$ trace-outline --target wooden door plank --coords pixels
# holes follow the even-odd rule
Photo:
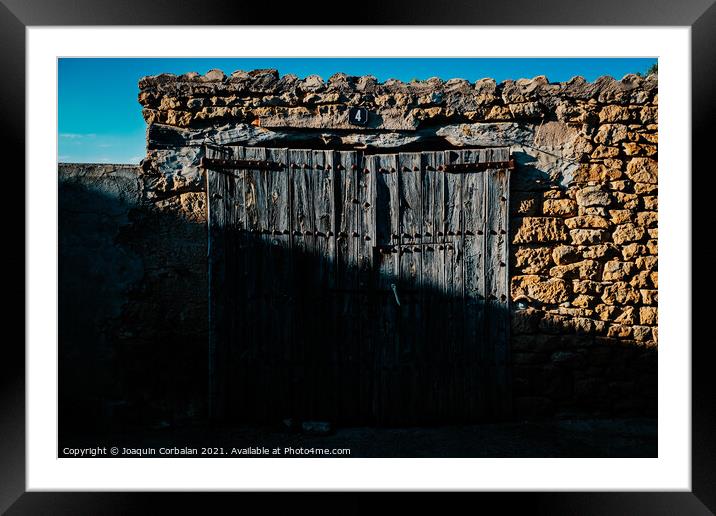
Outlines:
[[[249,358],[253,342],[246,338],[250,325],[249,313],[247,309],[249,302],[250,283],[253,277],[253,271],[249,269],[248,258],[253,252],[250,236],[246,230],[245,183],[246,170],[241,169],[229,171],[235,180],[232,193],[230,209],[233,213],[233,239],[231,268],[234,278],[232,282],[227,279],[224,288],[231,300],[225,308],[231,323],[231,337],[227,339],[231,350],[231,359],[227,361],[230,378],[230,409],[235,418],[239,415],[250,415],[253,410],[249,408],[252,402],[245,394],[250,390],[248,371],[253,367]],[[243,159],[245,155],[245,147],[237,146],[226,147],[230,152],[230,159]]]
[[[359,313],[359,304],[357,299],[359,246],[360,238],[358,189],[359,157],[357,153],[352,151],[340,151],[338,155],[341,165],[335,190],[336,200],[337,233],[336,238],[336,288],[335,317],[339,324],[335,344],[338,348],[340,379],[339,417],[344,420],[354,419],[357,409],[357,386],[359,382],[357,371],[357,357],[360,344],[358,323]]]
[[[423,250],[421,245],[423,241],[422,158],[421,153],[399,153],[397,170],[399,181],[399,210],[401,248],[400,287],[402,294],[400,339],[401,343],[400,387],[402,396],[403,419],[413,422],[417,417],[418,409],[422,396],[420,391],[416,389],[416,378],[420,376],[419,365],[424,344],[424,327],[422,313],[424,299],[422,287],[422,258]]]
[[[313,295],[310,303],[313,307],[310,315],[312,330],[311,334],[312,366],[314,383],[313,394],[315,405],[314,411],[315,417],[323,420],[330,419],[332,415],[333,395],[335,388],[331,383],[332,376],[330,374],[333,340],[327,332],[328,328],[325,313],[320,307],[324,306],[329,284],[331,245],[332,239],[329,234],[332,230],[333,192],[331,155],[326,151],[314,150],[311,157],[312,163],[310,174],[310,184],[312,199],[314,227],[309,230],[313,232],[313,242],[310,278]]]
[[[206,173],[208,204],[207,202],[208,246],[209,322],[210,337],[208,366],[209,370],[209,413],[211,420],[220,421],[225,418],[225,390],[224,382],[226,378],[221,368],[222,351],[221,347],[224,342],[221,325],[224,319],[224,306],[221,286],[224,282],[226,257],[224,246],[223,232],[225,212],[222,199],[223,189],[222,178],[219,172],[208,168]],[[206,148],[205,155],[210,158],[215,156],[214,148]]]
[[[373,371],[374,358],[375,318],[374,309],[375,297],[372,291],[375,266],[375,246],[377,241],[376,224],[376,183],[377,169],[375,160],[370,157],[358,156],[358,225],[360,234],[358,244],[358,275],[359,333],[357,357],[358,372],[357,409],[356,416],[364,421],[372,419],[373,389],[374,376]]]
[[[247,372],[251,391],[245,395],[259,397],[264,391],[268,367],[266,360],[270,353],[268,346],[271,341],[272,328],[269,323],[271,314],[269,310],[271,277],[270,259],[269,210],[268,205],[270,197],[266,171],[257,168],[246,170],[245,194],[246,198],[245,203],[247,214],[247,221],[253,245],[252,255],[249,259],[255,278],[255,298],[251,328],[252,365]],[[266,148],[245,147],[243,159],[252,160],[266,160]],[[259,420],[265,420],[267,415],[266,403],[253,403],[253,417]]]
[[[465,317],[464,321],[465,335],[465,343],[462,377],[466,383],[464,404],[466,417],[473,418],[483,413],[486,405],[485,389],[481,385],[485,380],[483,349],[485,345],[484,326],[484,278],[485,266],[484,261],[485,233],[485,172],[465,172],[462,191],[464,226],[463,236],[464,250],[464,273]],[[469,152],[463,158],[464,162],[485,162],[487,157],[484,150]]]
[[[291,366],[292,402],[292,417],[299,417],[309,411],[313,387],[312,376],[311,334],[313,329],[311,307],[313,303],[311,285],[313,271],[312,258],[314,238],[315,216],[311,183],[312,154],[310,150],[300,149],[290,149],[288,158],[291,206],[291,244],[294,273],[294,316]]]
[[[375,419],[378,424],[389,424],[400,405],[396,401],[396,371],[398,364],[399,351],[398,318],[400,308],[395,299],[392,286],[398,287],[400,278],[399,189],[397,173],[398,163],[397,155],[376,155],[370,157],[368,168],[377,170],[375,177],[376,216],[376,236],[379,245],[376,255],[374,318],[373,326],[375,330],[373,409]]]
[[[446,286],[445,293],[448,298],[446,317],[446,327],[447,345],[443,361],[445,368],[442,375],[444,388],[442,393],[443,397],[441,415],[445,418],[451,415],[459,404],[456,400],[458,396],[457,388],[460,366],[457,358],[463,347],[463,308],[463,262],[464,250],[462,244],[462,188],[463,174],[459,172],[445,172],[445,207],[446,224],[445,247]],[[460,164],[464,156],[458,151],[445,151],[445,164]]]
[[[290,384],[287,380],[288,374],[288,357],[292,344],[293,303],[290,301],[293,290],[292,280],[293,276],[291,254],[290,227],[290,187],[288,169],[271,169],[262,171],[266,183],[267,203],[267,225],[264,238],[267,246],[266,279],[269,290],[265,315],[267,319],[266,324],[267,352],[264,358],[266,369],[262,379],[268,402],[267,413],[274,420],[289,417],[290,407]],[[267,160],[285,165],[288,160],[288,149],[268,148],[265,155]]]
[[[487,261],[486,265],[487,307],[489,318],[487,329],[490,357],[490,379],[492,412],[501,415],[505,409],[507,391],[506,378],[506,361],[505,350],[509,325],[507,279],[507,256],[508,248],[507,231],[508,217],[507,206],[508,178],[506,169],[491,169],[486,171],[488,184],[487,191]]]
[[[356,152],[306,151],[238,147],[208,150],[205,156],[307,163],[307,169],[207,171],[210,311],[210,404],[216,416],[222,391],[233,407],[258,420],[286,413],[359,421],[373,420],[381,424],[480,417],[489,408],[499,416],[509,411],[508,331],[508,170],[446,172],[437,170],[442,164],[508,160],[509,148],[367,156],[363,164]],[[252,406],[256,394],[275,403]],[[330,304],[330,317],[316,307],[318,303]],[[397,304],[391,286],[395,284],[401,304]],[[230,379],[230,386],[220,389],[219,382]]]

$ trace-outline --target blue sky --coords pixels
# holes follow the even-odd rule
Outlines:
[[[228,74],[236,70],[250,70],[256,68],[277,68],[281,75],[291,73],[301,77],[317,74],[326,79],[336,72],[358,75],[370,74],[382,81],[392,78],[407,81],[437,76],[443,79],[462,78],[472,81],[489,76],[498,81],[546,75],[551,82],[565,81],[578,74],[591,81],[603,75],[610,75],[619,80],[628,73],[645,72],[657,58],[233,58],[62,58],[58,62],[58,160],[62,162],[139,163],[145,152],[145,125],[137,99],[139,78],[164,73],[182,74],[193,71],[204,73],[213,68],[221,69]]]

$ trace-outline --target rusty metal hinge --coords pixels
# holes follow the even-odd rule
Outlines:
[[[450,164],[445,165],[442,169],[446,172],[459,172],[482,171],[490,169],[508,169],[513,170],[515,167],[515,162],[514,158],[511,158],[507,161],[498,161],[480,162],[472,163]]]
[[[273,170],[282,170],[286,168],[285,164],[273,161],[263,160],[247,160],[225,159],[219,159],[202,157],[201,162],[201,167],[207,169],[250,169]]]

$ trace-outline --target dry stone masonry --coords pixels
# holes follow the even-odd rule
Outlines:
[[[237,71],[229,75],[215,69],[206,74],[160,75],[141,79],[139,97],[147,127],[147,155],[141,165],[141,204],[148,213],[170,213],[197,226],[205,223],[205,180],[199,165],[204,145],[362,149],[370,153],[508,145],[517,164],[512,176],[510,203],[512,325],[510,351],[515,413],[519,415],[605,414],[654,415],[656,410],[656,357],[658,318],[658,77],[629,75],[618,81],[606,76],[589,83],[579,76],[562,83],[550,83],[545,76],[499,83],[487,78],[473,83],[460,79],[404,82],[338,74],[324,80],[316,75],[301,79],[272,70]],[[350,125],[347,115],[351,106],[366,107],[370,115],[367,126]],[[180,319],[171,321],[174,333],[184,323]],[[207,291],[196,289],[197,299]]]
[[[590,84],[578,76],[564,83],[550,83],[544,76],[500,83],[488,78],[472,83],[461,79],[379,83],[374,77],[337,74],[325,81],[316,75],[301,79],[272,70],[239,71],[227,76],[216,69],[207,74],[163,75],[141,79],[139,99],[148,128],[148,153],[145,169],[154,177],[158,199],[170,192],[204,188],[197,164],[200,143],[370,149],[376,152],[409,149],[509,145],[518,163],[511,190],[511,288],[513,308],[512,359],[516,410],[531,413],[559,411],[646,412],[655,410],[658,268],[657,77],[626,76],[620,81],[605,76]],[[361,129],[347,122],[350,106],[363,106],[371,113],[367,127]]]

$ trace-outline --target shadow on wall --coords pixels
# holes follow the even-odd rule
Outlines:
[[[492,347],[467,345],[465,335],[479,334],[497,315],[479,299],[469,309],[478,317],[465,317],[463,297],[452,294],[446,283],[419,288],[373,271],[369,276],[373,293],[358,286],[364,271],[347,267],[345,279],[327,284],[325,255],[313,252],[277,252],[269,237],[251,245],[254,255],[235,262],[232,278],[223,284],[223,297],[251,280],[256,282],[244,298],[234,295],[220,303],[236,316],[219,319],[232,345],[225,363],[243,374],[224,375],[227,410],[236,420],[331,416],[349,423],[358,420],[397,424],[408,419],[425,424],[491,417],[500,398],[497,380],[500,366]],[[204,198],[201,192],[184,193],[147,207],[135,201],[78,181],[61,181],[59,195],[59,392],[60,435],[91,434],[98,431],[169,426],[207,421],[209,340],[206,223],[180,217],[180,205],[190,197]],[[524,405],[552,403],[566,410],[609,413],[613,407],[655,387],[642,379],[656,379],[656,355],[631,346],[600,343],[594,336],[565,334],[558,328],[542,328],[523,314],[513,322],[513,354],[507,357],[518,414],[550,414],[555,408]],[[254,259],[262,272],[249,276],[240,272]],[[228,245],[238,248],[242,239],[233,234]],[[391,284],[396,284],[400,306],[396,301]],[[245,333],[261,338],[238,339]]]
[[[376,268],[367,271],[350,264],[333,267],[317,237],[302,238],[303,249],[281,250],[273,236],[244,236],[230,230],[223,235],[222,279],[213,285],[216,331],[221,343],[216,369],[227,418],[236,421],[277,421],[289,417],[364,424],[433,423],[482,419],[504,413],[509,401],[505,362],[507,318],[502,304],[475,297],[463,303],[462,252],[460,241],[374,248]],[[107,427],[159,426],[206,420],[209,378],[208,292],[205,224],[183,220],[174,205],[171,212],[141,207],[76,182],[63,182],[60,189],[60,432],[91,432]],[[416,274],[420,284],[379,272],[380,264],[402,268],[403,274]],[[487,339],[487,332],[503,333],[499,339]]]
[[[141,205],[141,187],[137,167],[122,168],[62,165],[59,189],[59,335],[59,433],[92,433],[110,428],[117,430],[131,426],[159,427],[205,417],[207,349],[206,225],[181,220],[176,214]]]
[[[509,409],[510,395],[506,364],[508,318],[503,302],[487,299],[480,293],[464,296],[463,269],[464,245],[458,237],[454,241],[372,247],[372,264],[357,265],[357,254],[350,241],[359,242],[359,236],[337,237],[338,253],[334,253],[328,235],[295,236],[290,247],[288,235],[255,234],[244,230],[227,230],[211,239],[215,260],[211,267],[212,325],[215,332],[216,412],[219,418],[242,422],[278,422],[285,419],[330,421],[341,425],[417,425],[501,419]]]

